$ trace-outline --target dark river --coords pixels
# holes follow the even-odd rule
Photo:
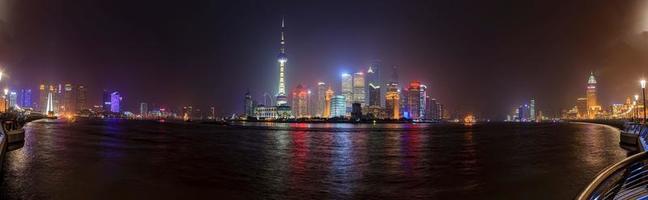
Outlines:
[[[25,147],[9,153],[3,166],[0,188],[0,199],[352,199],[571,199],[603,168],[626,157],[627,152],[620,148],[617,129],[601,125],[560,123],[531,125],[495,123],[466,126],[459,124],[427,125],[408,124],[398,125],[300,124],[255,124],[272,127],[224,127],[215,125],[126,121],[89,121],[72,123],[49,121],[41,121],[28,124]]]

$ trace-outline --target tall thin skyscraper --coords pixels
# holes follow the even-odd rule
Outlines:
[[[299,84],[293,93],[292,104],[292,110],[295,117],[300,118],[309,117],[308,106],[308,96],[307,89],[300,84]]]
[[[118,91],[116,91],[110,94],[111,103],[110,106],[110,111],[114,113],[120,113],[121,111],[121,104],[122,98]]]
[[[285,70],[286,64],[288,60],[286,52],[285,31],[285,22],[283,18],[282,17],[281,28],[281,29],[280,51],[277,58],[278,58],[279,68],[279,82],[278,91],[277,95],[276,100],[277,105],[281,106],[286,105],[288,104],[285,87],[286,87],[285,73],[286,71]]]
[[[75,101],[74,103],[75,97],[74,92],[72,84],[68,83],[64,85],[64,88],[62,96],[63,96],[62,107],[63,108],[62,112],[69,113],[74,113],[75,111]]]
[[[353,93],[353,77],[350,75],[352,74],[344,73],[341,76],[342,80],[341,87],[341,95],[345,97],[345,105],[346,109],[350,109],[351,108]]]
[[[252,97],[249,91],[248,90],[245,94],[244,101],[244,106],[243,111],[245,115],[245,116],[249,117],[254,116],[254,104],[252,98]]]
[[[82,110],[89,109],[87,102],[87,88],[83,85],[78,85],[77,89],[76,102],[76,107],[79,111]]]
[[[19,95],[19,105],[24,108],[31,108],[33,107],[32,102],[32,90],[30,89],[21,89]]]
[[[147,118],[148,116],[148,104],[143,102],[141,103],[140,104],[140,116],[143,118]]]
[[[597,113],[600,109],[600,107],[598,104],[597,94],[597,90],[596,88],[597,82],[596,80],[593,72],[591,72],[587,83],[586,97],[587,99],[587,109],[588,117],[591,119],[595,118]]]
[[[353,102],[351,103],[360,103],[361,107],[365,105],[365,103],[366,93],[364,73],[362,72],[358,72],[353,74]]]
[[[408,112],[410,116],[411,119],[417,119],[415,120],[421,119],[420,111],[421,105],[420,98],[421,100],[421,85],[419,81],[412,81],[409,86],[407,96],[408,94],[407,100],[408,108],[409,108]]]
[[[381,91],[381,87],[378,85],[374,85],[373,83],[369,83],[369,88],[368,86],[369,92],[369,106],[380,107],[381,105]]]
[[[103,93],[102,103],[102,107],[104,112],[108,112],[111,111],[111,97],[110,93],[106,90],[104,90]]]
[[[378,60],[374,60],[370,65],[367,71],[366,76],[367,82],[367,86],[369,102],[368,104],[371,105],[378,106],[378,107],[382,106],[382,99],[380,98],[380,94],[385,92],[379,87],[383,84],[381,76],[381,62]],[[378,95],[378,104],[372,104],[371,101],[371,95],[372,85],[375,87],[377,86],[379,88]]]
[[[536,121],[536,114],[535,101],[536,100],[532,99],[530,101],[530,120],[532,121]]]
[[[421,83],[419,92],[420,92],[419,98],[420,98],[419,102],[420,107],[419,108],[419,118],[422,119],[427,119],[428,117],[427,115],[426,117],[427,103],[427,97],[428,99],[427,92],[427,86],[422,84]]]
[[[394,119],[400,119],[400,95],[398,89],[398,85],[395,83],[390,83],[389,85],[388,83],[387,91],[385,97],[385,104],[386,112],[389,118]]]
[[[318,82],[316,93],[316,97],[314,100],[314,115],[320,117],[325,117],[324,113],[326,101],[326,97],[327,85],[323,82]]]
[[[41,84],[39,87],[39,94],[38,109],[45,114],[47,114],[48,93],[48,92],[47,88],[45,84]]]
[[[332,117],[331,112],[331,104],[334,93],[330,86],[329,87],[326,91],[325,98],[325,106],[323,114],[323,117],[329,118]]]

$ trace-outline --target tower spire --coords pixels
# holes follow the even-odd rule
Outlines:
[[[279,64],[279,80],[278,91],[277,95],[276,100],[277,105],[281,106],[282,105],[287,105],[287,100],[285,87],[285,69],[287,61],[288,61],[286,53],[285,36],[285,19],[282,15],[281,26],[281,30],[280,51],[277,60]]]

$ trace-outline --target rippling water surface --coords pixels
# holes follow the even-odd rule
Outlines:
[[[395,125],[305,124],[250,124],[246,127],[224,127],[212,125],[165,123],[133,121],[88,121],[72,123],[49,121],[41,121],[28,124],[25,148],[9,153],[3,167],[0,189],[0,199],[136,199],[141,198],[180,199],[225,197],[229,199],[400,199],[424,198],[447,199],[571,199],[603,168],[626,157],[627,153],[619,147],[618,131],[611,127],[587,124],[550,124],[528,125],[496,123],[467,126],[457,124],[433,125],[400,124]]]

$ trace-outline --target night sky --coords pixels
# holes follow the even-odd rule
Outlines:
[[[288,88],[292,89],[299,83],[313,87],[318,80],[339,84],[339,73],[365,69],[372,60],[382,59],[384,78],[388,77],[390,66],[397,65],[402,84],[417,79],[428,85],[431,96],[440,100],[453,113],[473,112],[481,116],[501,119],[516,106],[533,97],[546,115],[558,114],[560,110],[574,105],[576,98],[584,96],[588,73],[593,70],[599,77],[600,102],[605,105],[623,102],[626,97],[639,92],[638,81],[648,70],[648,34],[640,33],[648,28],[648,4],[644,1],[458,1],[234,1],[64,0],[0,0],[1,22],[0,60],[8,74],[9,83],[15,87],[35,87],[42,82],[68,82],[88,85],[94,105],[99,102],[102,89],[120,90],[126,98],[127,108],[134,110],[139,102],[176,107],[187,104],[200,106],[215,105],[219,113],[241,112],[242,98],[248,88],[260,102],[264,92],[275,93],[278,73],[276,60],[279,44],[280,17],[286,16],[288,64]]]

